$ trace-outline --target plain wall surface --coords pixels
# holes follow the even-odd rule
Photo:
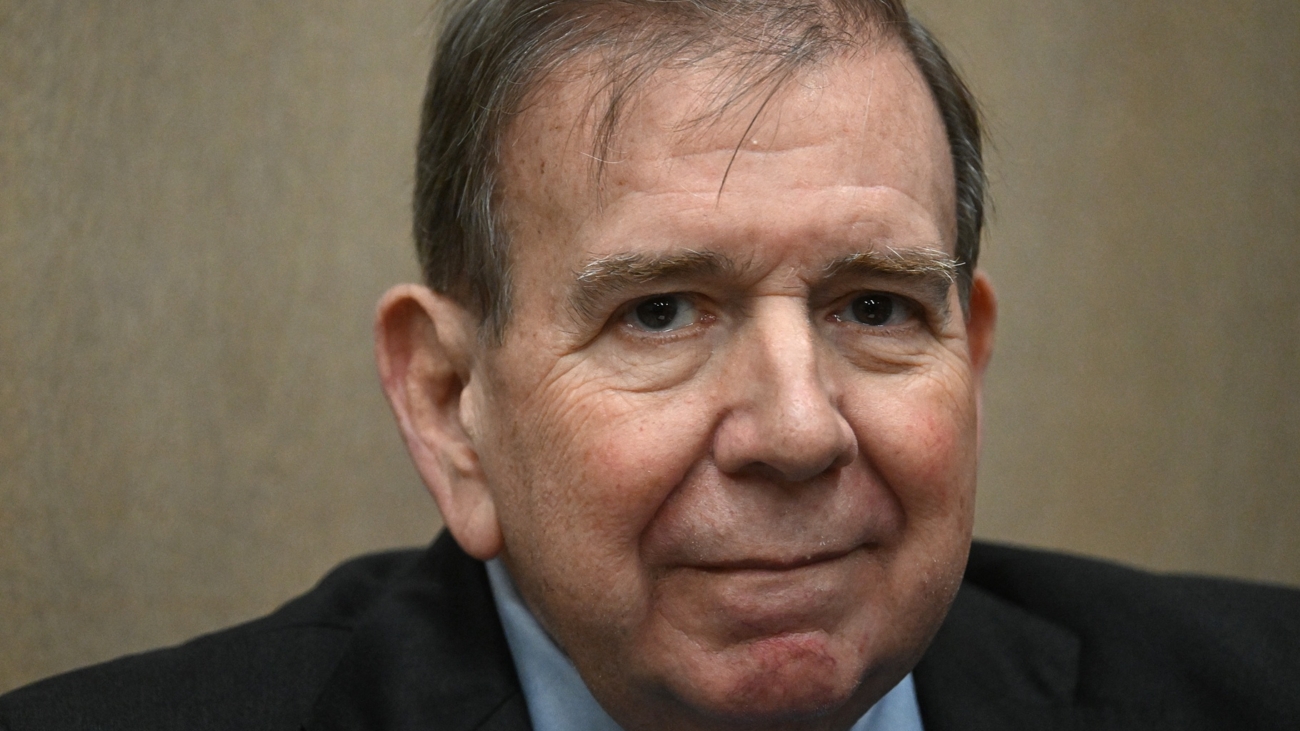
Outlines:
[[[369,331],[374,302],[387,285],[417,275],[408,232],[413,140],[432,32],[426,3],[0,2],[0,691],[67,668],[181,639],[271,610],[349,554],[429,540],[439,521],[405,454],[374,377]],[[1219,3],[929,1],[912,4],[949,46],[988,113],[994,213],[982,262],[998,284],[1002,303],[999,343],[989,379],[976,531],[983,536],[1112,557],[1142,566],[1300,583],[1300,152],[1300,5],[1291,0]]]

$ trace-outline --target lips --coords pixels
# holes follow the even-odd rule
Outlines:
[[[749,558],[702,562],[689,566],[695,569],[708,572],[779,572],[790,571],[843,558],[857,548],[835,551],[824,551],[795,554],[787,554],[789,558]]]
[[[660,609],[673,625],[697,638],[708,638],[719,646],[791,634],[832,632],[861,602],[860,592],[876,583],[870,577],[874,563],[862,545],[846,550],[794,553],[701,562],[672,569],[659,576],[655,593]]]

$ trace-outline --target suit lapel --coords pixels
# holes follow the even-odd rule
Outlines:
[[[1149,708],[1079,702],[1081,640],[1078,636],[1063,626],[1042,619],[970,583],[964,583],[947,618],[914,674],[925,731],[1045,731],[1063,728],[1080,731],[1147,731],[1180,728]]]
[[[1044,729],[1057,728],[1072,709],[1078,671],[1079,639],[1068,631],[1029,614],[969,584],[963,585],[938,635],[913,673],[926,731]]]
[[[379,603],[356,626],[346,651],[317,699],[305,728],[311,731],[473,731],[530,731],[528,714],[481,562],[469,558],[446,533],[403,575],[395,580]]]

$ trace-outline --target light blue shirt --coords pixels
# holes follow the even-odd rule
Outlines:
[[[543,629],[521,599],[504,565],[498,560],[487,562],[487,570],[493,595],[520,681],[534,731],[622,731],[591,694],[572,663]],[[910,673],[884,696],[852,727],[851,731],[923,731],[913,680]]]

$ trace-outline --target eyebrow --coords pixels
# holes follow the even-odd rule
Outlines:
[[[642,284],[694,275],[719,277],[734,273],[739,268],[731,258],[713,252],[689,250],[668,254],[621,253],[595,259],[586,263],[576,275],[576,286],[570,294],[570,305],[585,317],[596,317],[601,303],[612,294]]]
[[[911,248],[900,250],[887,246],[880,249],[873,249],[852,254],[836,259],[827,265],[823,272],[823,280],[830,280],[861,276],[892,278],[917,282],[944,317],[948,316],[948,293],[956,281],[960,265],[959,261],[938,248]]]
[[[912,275],[933,276],[945,280],[950,285],[955,282],[960,263],[938,248],[910,248],[901,251],[892,247],[883,247],[883,251],[875,249],[854,253],[837,259],[825,266],[824,277],[831,278],[862,272],[891,275]]]
[[[601,304],[611,296],[629,288],[653,282],[693,276],[723,277],[734,276],[741,268],[734,260],[716,252],[688,250],[669,254],[620,253],[589,260],[575,275],[576,284],[569,296],[569,305],[584,318],[597,318],[601,313]],[[916,280],[946,316],[947,293],[956,280],[959,262],[938,248],[903,249],[885,247],[858,252],[832,260],[823,270],[821,279],[828,280],[867,276]]]

